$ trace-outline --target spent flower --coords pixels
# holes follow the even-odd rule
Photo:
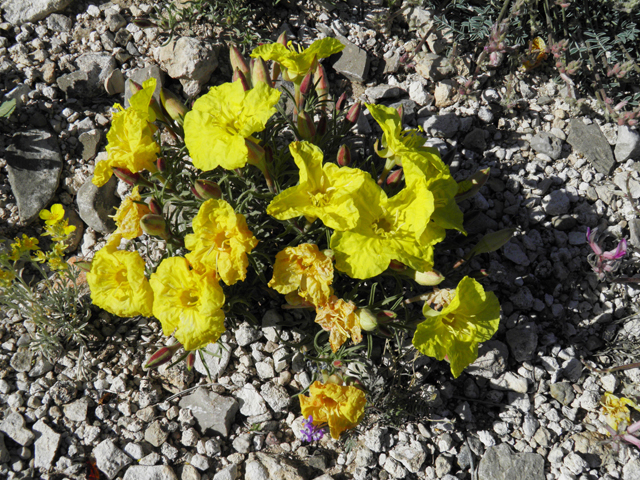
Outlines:
[[[332,351],[336,352],[349,337],[355,345],[362,341],[362,335],[359,317],[356,313],[356,305],[352,302],[341,299],[333,294],[325,304],[316,306],[316,315],[315,322],[321,326],[326,331],[330,332],[329,341]]]
[[[625,256],[627,252],[627,242],[626,238],[621,239],[616,248],[605,252],[597,242],[597,227],[592,231],[589,227],[586,234],[587,242],[594,253],[588,255],[588,260],[593,270],[601,281],[609,274],[616,272],[620,265],[621,258]]]

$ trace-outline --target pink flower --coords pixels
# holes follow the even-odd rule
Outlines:
[[[619,241],[616,249],[605,252],[596,242],[597,232],[597,228],[592,231],[588,227],[586,237],[590,247],[594,253],[588,256],[588,260],[600,280],[604,279],[607,273],[613,273],[620,267],[620,259],[626,255],[627,251],[627,242],[626,237]]]

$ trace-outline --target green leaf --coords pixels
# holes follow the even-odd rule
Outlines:
[[[0,105],[0,118],[7,118],[12,114],[16,107],[16,100],[15,98],[4,102]]]

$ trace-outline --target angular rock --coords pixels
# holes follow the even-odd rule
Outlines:
[[[571,404],[575,398],[575,393],[573,389],[571,384],[567,382],[562,382],[558,383],[554,383],[550,385],[550,394],[554,399],[558,401],[563,405],[567,406]]]
[[[0,431],[4,432],[7,436],[17,443],[23,446],[28,446],[35,440],[35,435],[30,430],[25,427],[25,421],[21,414],[14,412],[8,414],[0,424]]]
[[[513,372],[507,372],[497,378],[488,380],[491,387],[497,390],[508,391],[512,391],[522,393],[527,393],[528,387],[528,383],[527,379]]]
[[[46,22],[49,29],[55,32],[69,32],[73,25],[71,18],[61,14],[53,13],[48,16]]]
[[[484,130],[479,128],[475,128],[466,135],[462,143],[467,148],[473,149],[475,150],[484,151],[486,147],[485,134]]]
[[[246,322],[244,322],[236,329],[235,334],[236,341],[240,347],[244,347],[249,345],[255,342],[261,338],[262,334],[261,330],[253,327]]]
[[[572,147],[583,155],[590,161],[597,171],[608,176],[615,165],[615,161],[611,147],[606,139],[599,126],[595,123],[587,125],[579,118],[575,118],[571,120],[570,127],[571,131],[567,139],[567,141]]]
[[[59,88],[64,91],[68,97],[89,98],[95,97],[97,93],[106,93],[105,87],[105,83],[117,66],[116,61],[110,54],[102,53],[86,53],[76,58],[76,63],[78,70],[69,74],[59,77],[57,81]]]
[[[273,382],[262,384],[260,392],[262,397],[268,404],[274,412],[283,412],[290,405],[291,398],[284,387]]]
[[[139,465],[135,466],[132,466],[128,468],[124,475],[123,480],[178,480],[178,476],[174,472],[172,468],[166,465],[158,466],[148,466]]]
[[[108,95],[117,95],[123,93],[125,88],[125,80],[121,70],[119,69],[114,69],[105,80],[104,85],[105,90]]]
[[[75,383],[69,380],[59,380],[49,389],[49,394],[54,403],[59,406],[64,405],[69,403],[76,397],[77,393],[77,387]]]
[[[437,83],[434,92],[435,106],[438,108],[444,108],[454,104],[457,98],[456,91],[456,85],[450,80],[446,79]]]
[[[236,480],[237,476],[237,464],[232,464],[220,470],[214,475],[213,480]]]
[[[342,51],[332,56],[338,59],[333,63],[333,68],[339,73],[343,75],[352,81],[364,83],[367,78],[369,69],[369,58],[367,52],[353,44],[345,37],[337,34],[337,38],[345,47]]]
[[[636,158],[640,153],[640,134],[625,125],[618,127],[618,136],[614,152],[615,157],[617,162],[621,163],[630,158]]]
[[[376,85],[376,86],[367,88],[365,91],[365,94],[373,104],[378,100],[385,99],[391,99],[396,98],[400,96],[405,93],[402,89],[396,86],[388,85]]]
[[[545,480],[544,467],[544,458],[540,455],[536,453],[520,453],[514,454],[506,443],[497,446],[488,448],[481,460],[479,465],[478,476],[478,480],[512,480],[517,478],[519,480]]]
[[[66,405],[64,405],[63,410],[64,416],[68,419],[72,421],[78,422],[82,422],[86,421],[89,402],[90,401],[88,397],[84,397],[76,401]]]
[[[210,375],[212,380],[215,380],[222,375],[230,360],[231,353],[230,346],[223,343],[217,342],[214,344],[210,344],[205,347],[205,349],[209,354],[203,352],[204,364],[199,355],[196,355],[195,370],[203,375]]]
[[[62,161],[56,137],[46,130],[35,129],[16,133],[13,137],[5,152],[9,183],[18,205],[20,219],[24,223],[29,223],[38,217],[39,212],[51,202],[58,186],[62,169]]]
[[[451,76],[455,74],[455,69],[446,57],[434,54],[418,54],[415,58],[416,65],[415,68],[416,72],[425,78],[435,82]]]
[[[623,465],[622,474],[622,480],[640,480],[640,460],[636,458]]]
[[[457,133],[460,127],[460,120],[457,115],[453,113],[432,116],[425,119],[423,125],[424,130],[431,135],[442,138],[451,138]]]
[[[234,399],[229,397],[225,397],[212,392],[208,392],[203,388],[198,388],[192,395],[186,396],[180,400],[179,405],[182,408],[187,408],[191,410],[202,431],[209,429],[225,437],[229,436],[231,424],[235,418],[238,409],[238,402]]]
[[[542,205],[547,215],[556,216],[565,214],[569,211],[570,205],[570,199],[566,192],[562,190],[556,190],[542,198]]]
[[[506,370],[509,353],[508,346],[497,340],[490,340],[480,345],[478,351],[478,358],[469,366],[464,371],[470,375],[488,378],[496,378]]]
[[[101,131],[94,129],[87,132],[81,133],[78,138],[83,147],[82,152],[82,159],[87,161],[95,157],[102,137]]]
[[[416,441],[412,441],[411,444],[400,444],[394,447],[390,454],[394,459],[402,463],[403,466],[412,473],[416,473],[419,471],[426,459],[426,454],[421,444]]]
[[[262,415],[268,411],[264,400],[256,389],[252,384],[246,384],[244,387],[236,391],[235,395],[238,400],[239,410],[242,415],[251,416]]]
[[[254,453],[250,453],[245,463],[245,480],[305,480],[309,477],[304,476],[298,467],[294,465],[291,461],[285,457],[280,457],[276,458],[272,456],[259,452]]]
[[[33,352],[27,348],[23,347],[17,351],[11,358],[10,364],[12,368],[18,372],[28,372],[31,368],[33,356]]]
[[[197,38],[187,37],[181,37],[176,41],[172,41],[169,45],[157,48],[154,52],[155,58],[163,67],[171,78],[179,79],[187,96],[194,96],[198,94],[204,84],[208,82],[212,74],[218,66],[218,48]]]
[[[109,480],[113,479],[122,468],[132,463],[132,459],[114,445],[113,441],[109,439],[106,439],[96,446],[93,450],[93,455],[96,461],[96,465],[99,470],[104,473]]]
[[[0,464],[6,463],[10,461],[11,456],[8,449],[7,448],[4,441],[4,436],[1,432],[0,435]]]
[[[538,153],[542,153],[549,156],[554,160],[557,160],[562,155],[562,141],[554,135],[546,132],[540,132],[533,137],[530,142],[531,147]]]
[[[165,431],[162,427],[160,421],[156,420],[149,425],[145,431],[144,437],[146,441],[155,447],[159,447],[168,439],[169,433]]]
[[[72,3],[73,0],[4,0],[1,5],[4,11],[4,20],[14,25],[20,25],[29,22],[34,23],[52,13],[63,10]]]
[[[104,186],[98,187],[89,180],[78,190],[76,201],[78,206],[78,212],[83,221],[91,228],[101,233],[106,234],[110,233],[115,230],[116,226],[114,220],[109,216],[115,214],[115,210],[119,206],[120,201],[116,195],[117,183],[117,179],[114,174]]]
[[[507,331],[506,336],[507,343],[515,360],[519,362],[529,361],[533,358],[538,342],[538,336],[536,332],[536,325],[533,323],[528,323]]]
[[[33,425],[33,431],[38,433],[34,446],[35,447],[34,464],[35,468],[49,469],[50,468],[55,457],[61,439],[61,435],[57,433],[46,424],[41,418],[40,420]]]

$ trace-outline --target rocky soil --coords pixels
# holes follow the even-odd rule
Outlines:
[[[640,452],[629,446],[613,452],[601,427],[600,398],[605,391],[630,397],[640,395],[640,368],[600,375],[584,368],[581,358],[600,367],[634,360],[634,344],[640,336],[640,321],[633,316],[639,289],[598,281],[587,263],[586,229],[597,227],[614,238],[630,237],[631,250],[640,246],[640,225],[626,192],[636,202],[640,194],[638,175],[640,136],[635,130],[605,122],[597,110],[575,110],[565,100],[566,90],[543,72],[520,73],[516,88],[520,108],[513,114],[501,107],[506,91],[504,80],[494,69],[483,76],[477,98],[458,98],[456,80],[469,74],[469,56],[444,57],[449,40],[434,28],[410,67],[403,62],[433,22],[429,11],[408,7],[389,29],[379,19],[389,12],[381,0],[350,0],[346,2],[279,2],[270,23],[272,40],[283,30],[304,44],[326,35],[336,36],[348,46],[340,58],[326,61],[335,92],[348,91],[354,100],[404,106],[407,126],[422,126],[429,139],[449,160],[453,176],[462,180],[480,168],[491,167],[491,178],[480,194],[462,204],[471,236],[516,225],[520,233],[498,252],[473,261],[476,267],[489,269],[488,288],[495,291],[502,303],[502,320],[495,338],[481,346],[479,359],[454,381],[446,365],[423,358],[413,366],[416,380],[426,393],[403,422],[394,422],[374,409],[349,441],[324,440],[311,445],[301,443],[299,404],[292,396],[310,383],[313,373],[303,356],[280,341],[295,340],[297,332],[277,327],[284,313],[276,308],[263,312],[261,331],[245,325],[223,337],[206,358],[213,383],[200,359],[191,373],[183,365],[146,372],[141,365],[163,340],[158,322],[147,319],[116,320],[101,312],[94,321],[107,341],[85,355],[90,378],[78,378],[74,351],[53,365],[28,349],[29,327],[15,310],[0,316],[0,478],[209,479],[407,479],[553,480],[640,479]],[[89,182],[96,162],[103,158],[112,103],[126,103],[128,78],[141,82],[151,76],[187,97],[232,77],[225,46],[209,26],[176,35],[173,47],[161,46],[166,37],[158,28],[139,28],[131,19],[151,13],[153,4],[127,0],[100,3],[66,0],[3,1],[0,28],[0,98],[18,101],[14,115],[0,123],[0,234],[38,233],[37,213],[57,201],[77,213],[78,253],[90,259],[114,224],[108,216],[125,190],[115,179],[99,190]],[[370,144],[380,134],[372,118],[363,113],[354,132]],[[392,360],[378,347],[377,360],[388,365]]]

